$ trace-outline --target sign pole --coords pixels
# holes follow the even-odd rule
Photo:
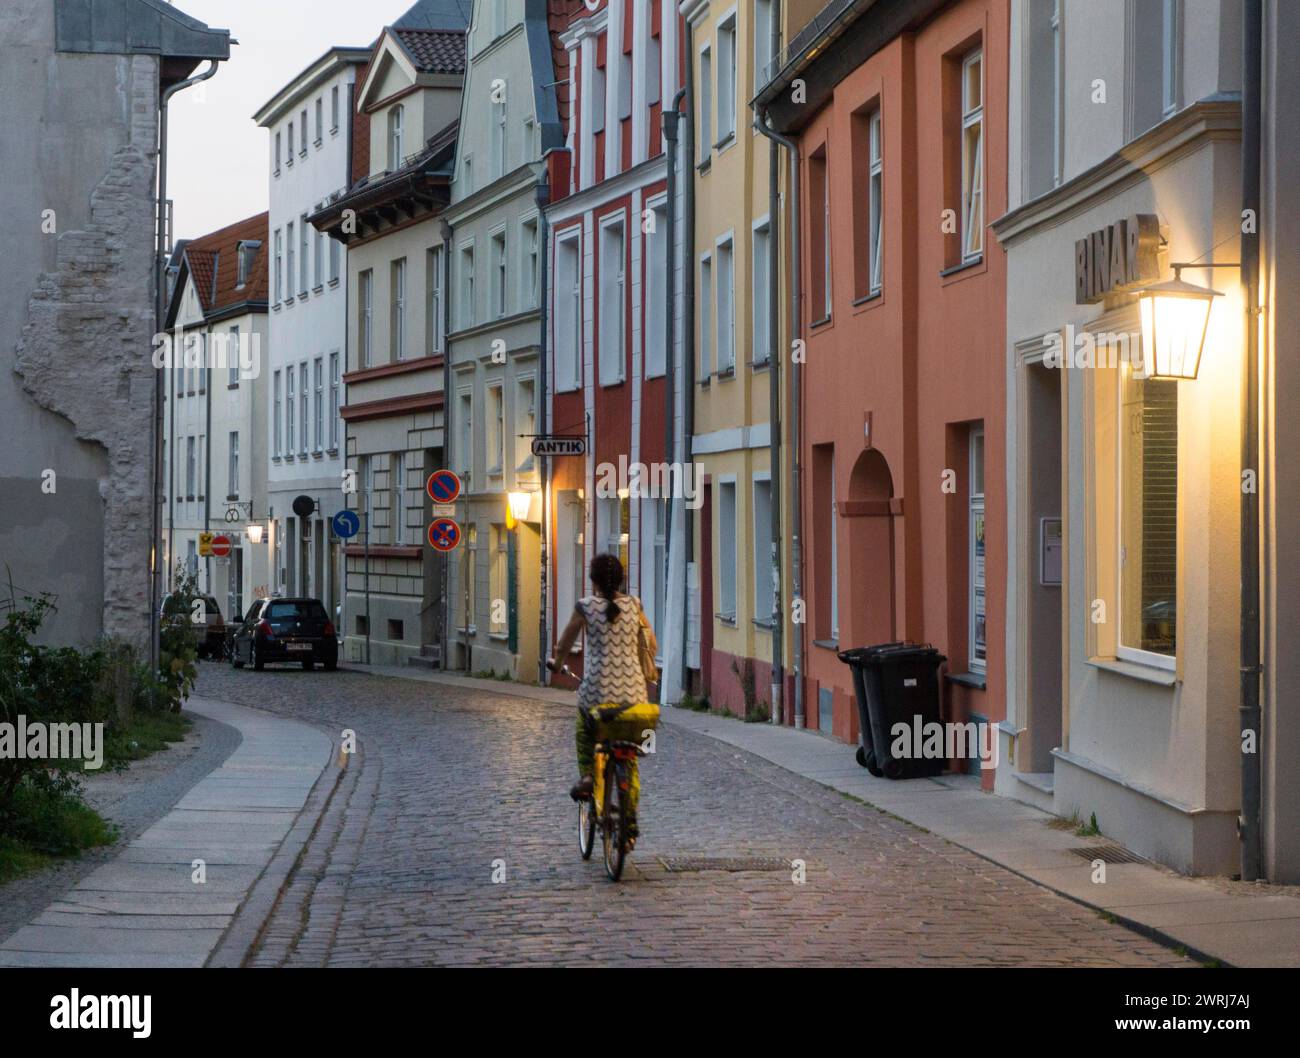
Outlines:
[[[371,500],[369,488],[366,492],[364,535],[364,586],[366,621],[365,662],[368,666],[371,662],[371,637],[370,584],[370,504]]]

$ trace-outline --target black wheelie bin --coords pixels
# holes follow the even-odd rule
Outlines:
[[[939,671],[946,658],[931,646],[896,642],[842,651],[838,657],[852,668],[858,706],[861,737],[856,759],[874,775],[893,779],[927,777],[943,774],[947,765],[946,758],[927,759],[919,755],[920,748],[907,739],[908,753],[897,758],[892,755],[895,724],[903,723],[912,731],[932,722],[941,723],[941,705]]]

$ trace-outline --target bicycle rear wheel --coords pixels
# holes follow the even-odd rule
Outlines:
[[[589,797],[578,802],[578,828],[579,850],[583,860],[589,860],[593,852],[597,815],[597,809],[593,798]]]
[[[611,756],[606,772],[605,791],[605,803],[603,808],[602,831],[605,867],[611,881],[619,881],[623,869],[627,843],[627,791],[624,787],[628,780],[625,767]]]

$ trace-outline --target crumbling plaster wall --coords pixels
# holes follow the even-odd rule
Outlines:
[[[57,54],[50,0],[7,0],[0,8],[0,98],[7,99],[9,129],[0,148],[0,198],[13,222],[0,275],[0,577],[8,565],[15,583],[27,590],[56,593],[60,611],[46,632],[51,641],[83,643],[105,634],[147,643],[152,472],[154,193],[159,72],[156,56]],[[41,487],[54,472],[54,491]]]

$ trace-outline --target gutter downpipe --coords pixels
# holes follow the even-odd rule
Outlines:
[[[791,349],[802,339],[801,307],[802,301],[800,257],[800,164],[798,144],[769,127],[767,113],[765,108],[755,123],[755,128],[770,140],[788,151],[790,159],[790,206],[789,211],[791,238],[790,270],[791,280]],[[803,599],[801,546],[802,534],[800,447],[801,437],[801,360],[792,355],[789,424],[794,452],[791,461],[792,496],[791,509],[792,532],[791,537],[792,567],[791,589],[792,602]],[[803,681],[804,659],[804,623],[800,621],[793,635],[794,657],[794,725],[796,729],[805,728],[806,720]],[[779,235],[773,222],[773,246],[779,242]],[[774,467],[773,480],[778,476]]]
[[[1256,752],[1242,754],[1240,838],[1240,874],[1243,881],[1256,881],[1261,875],[1261,826],[1262,808],[1261,763],[1262,744],[1260,690],[1263,669],[1260,662],[1260,633],[1259,488],[1242,491],[1240,512],[1241,584],[1240,623],[1240,731],[1256,733]],[[1243,7],[1242,209],[1259,216],[1261,178],[1262,0],[1245,0]],[[1246,297],[1245,327],[1246,335],[1242,385],[1242,468],[1259,474],[1259,279],[1260,265],[1258,233],[1243,233],[1240,240],[1242,281]]]
[[[442,310],[443,318],[444,452],[444,466],[449,469],[453,467],[453,418],[455,402],[452,395],[452,361],[450,344],[451,324],[451,293],[453,289],[453,256],[452,249],[453,227],[443,216],[438,224],[443,248],[443,287]],[[439,664],[443,671],[450,671],[450,650],[454,617],[453,601],[451,597],[451,564],[453,560],[449,554],[442,556],[440,579],[443,608]],[[467,631],[465,638],[465,672],[471,671],[470,662],[472,648]]]
[[[162,461],[165,372],[156,370],[153,401],[152,482],[150,580],[150,634],[149,651],[151,671],[157,672],[160,655],[160,618],[159,609],[162,596]],[[166,269],[168,252],[167,233],[168,106],[171,98],[184,89],[213,77],[218,69],[218,59],[208,59],[208,70],[162,90],[159,104],[159,135],[156,227],[155,298],[155,335],[163,332],[167,311]]]
[[[549,429],[548,401],[549,255],[549,228],[546,211],[550,203],[549,160],[544,156],[541,175],[534,192],[538,210],[539,278],[539,354],[537,411],[538,433],[545,436]],[[549,461],[538,455],[537,460],[540,486],[541,514],[540,553],[538,685],[543,687],[549,684],[549,671],[546,664],[550,646],[548,634],[549,600],[549,535],[551,515]]]

